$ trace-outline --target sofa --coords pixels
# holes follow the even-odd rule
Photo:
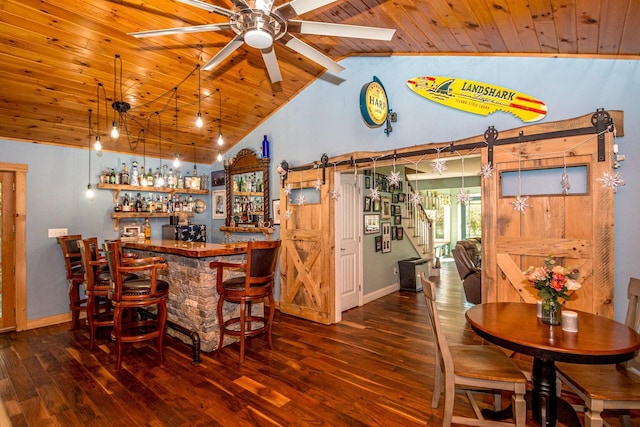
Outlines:
[[[478,304],[482,302],[482,291],[481,268],[482,255],[481,251],[482,247],[480,238],[470,238],[457,242],[452,252],[456,267],[461,278],[465,296],[468,302],[474,304]]]

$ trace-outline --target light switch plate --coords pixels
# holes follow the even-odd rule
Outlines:
[[[68,233],[68,229],[66,228],[56,228],[54,229],[48,229],[48,237],[50,238],[54,238],[67,235]]]

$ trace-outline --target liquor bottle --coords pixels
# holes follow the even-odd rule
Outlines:
[[[167,178],[167,186],[170,188],[175,188],[176,186],[175,178],[175,174],[173,171],[173,169],[169,169],[168,175]]]
[[[138,212],[142,212],[142,202],[140,193],[137,193],[135,205],[135,211]]]
[[[147,186],[153,186],[154,184],[154,179],[152,166],[147,169]]]
[[[115,179],[116,173],[115,175],[115,170],[112,168],[110,172],[110,176],[109,181],[111,184],[115,184],[116,182],[116,177]]]
[[[148,186],[147,177],[145,173],[145,169],[144,166],[141,166],[140,178],[140,186]]]
[[[137,167],[137,161],[133,161],[132,163],[132,167],[130,184],[133,186],[138,186],[140,185],[139,180],[139,173]]]
[[[122,169],[120,181],[120,184],[125,185],[129,185],[129,174],[127,165],[124,162],[122,165]]]
[[[148,218],[145,218],[144,229],[145,240],[150,240],[151,236],[151,227]]]
[[[269,153],[269,142],[267,138],[267,135],[264,135],[262,143],[262,158],[269,158],[270,154]]]

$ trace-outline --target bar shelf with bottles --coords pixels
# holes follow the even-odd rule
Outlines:
[[[114,230],[118,231],[120,218],[168,218],[183,213],[190,217],[194,216],[195,206],[192,195],[197,194],[204,195],[209,193],[208,186],[208,177],[204,175],[198,176],[195,164],[193,169],[194,177],[187,176],[183,178],[180,172],[175,173],[164,165],[162,173],[158,167],[153,175],[149,169],[149,174],[138,173],[136,160],[132,164],[132,172],[130,176],[127,167],[123,162],[121,171],[116,173],[114,169],[106,170],[101,176],[97,189],[113,190],[114,211],[110,214],[114,221]],[[182,201],[182,194],[187,194],[190,196]],[[141,195],[148,193],[148,198]],[[125,193],[121,198],[120,193]],[[164,198],[161,194],[167,194]]]

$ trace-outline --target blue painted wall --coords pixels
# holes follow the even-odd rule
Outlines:
[[[278,194],[278,178],[274,168],[282,159],[294,166],[320,159],[323,153],[333,156],[354,151],[383,150],[435,142],[450,141],[484,133],[488,126],[495,126],[498,131],[523,126],[522,122],[509,114],[498,113],[485,117],[450,109],[428,101],[409,91],[405,82],[410,78],[427,74],[460,77],[496,84],[521,91],[543,100],[550,107],[545,121],[564,120],[593,112],[598,108],[625,110],[625,138],[617,138],[621,154],[627,155],[620,171],[627,185],[618,190],[615,200],[616,218],[616,317],[621,320],[626,307],[626,286],[630,276],[640,277],[640,269],[634,259],[640,245],[635,218],[640,207],[637,187],[640,183],[640,168],[634,166],[640,157],[640,146],[634,143],[640,133],[640,123],[634,118],[640,116],[640,61],[545,58],[459,57],[411,56],[383,58],[350,58],[341,62],[347,68],[339,75],[346,80],[337,86],[320,79],[312,84],[260,125],[228,153],[228,158],[244,147],[259,149],[263,135],[268,135],[271,145],[271,194]],[[95,201],[88,202],[84,197],[87,183],[87,150],[81,150],[0,140],[0,162],[20,163],[29,165],[27,177],[27,316],[29,320],[68,312],[68,301],[60,251],[55,240],[47,238],[47,229],[67,227],[72,234],[97,235],[101,240],[116,237],[109,214],[113,206],[111,191],[98,191]],[[381,129],[369,129],[362,120],[359,109],[359,94],[362,86],[376,75],[387,89],[391,108],[400,116],[388,138]],[[106,153],[93,159],[94,184],[102,167],[130,163],[135,156]],[[195,217],[192,222],[210,225],[212,239],[219,242],[222,237],[216,230],[223,222],[211,219],[210,199],[207,211]],[[389,270],[376,262],[364,266],[373,276],[384,277]],[[221,169],[220,162],[212,165],[197,165],[201,173]],[[154,237],[160,233],[160,220],[154,220]]]

